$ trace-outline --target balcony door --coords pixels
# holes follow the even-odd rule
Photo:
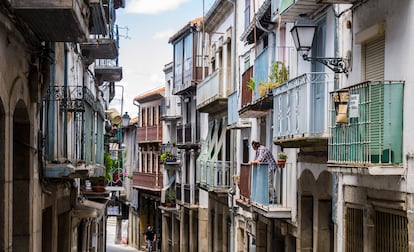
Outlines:
[[[321,79],[325,77],[320,74],[310,74],[311,81],[311,125],[310,134],[319,134],[324,132],[325,118],[325,104],[326,82]],[[325,57],[325,49],[326,47],[325,43],[326,39],[326,19],[322,19],[317,23],[316,36],[315,34],[312,50],[312,57]],[[325,72],[325,67],[323,64],[316,62],[312,62],[311,68],[313,73],[321,73]]]

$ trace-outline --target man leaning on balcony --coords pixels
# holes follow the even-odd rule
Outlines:
[[[251,164],[256,164],[263,163],[268,165],[268,170],[269,174],[268,178],[269,196],[269,202],[273,202],[276,201],[276,192],[273,183],[273,179],[277,166],[277,164],[275,160],[271,151],[266,147],[260,144],[260,141],[256,140],[253,140],[251,144],[252,144],[253,149],[256,151],[255,155],[255,159],[252,161],[248,163]]]

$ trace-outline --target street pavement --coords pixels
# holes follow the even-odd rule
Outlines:
[[[143,252],[145,251],[135,249],[135,248],[129,246],[124,244],[115,244],[115,226],[116,222],[112,220],[109,220],[107,223],[107,242],[106,251],[109,252]]]

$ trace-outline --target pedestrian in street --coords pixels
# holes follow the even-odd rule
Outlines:
[[[151,225],[148,225],[147,229],[144,235],[144,240],[146,241],[147,247],[148,252],[152,252],[153,246],[155,242],[156,238],[156,235],[154,231],[153,230]]]
[[[277,165],[272,153],[268,148],[263,145],[257,140],[253,140],[251,144],[252,144],[252,148],[256,151],[255,153],[255,157],[253,161],[249,162],[249,164],[257,164],[261,163],[268,164],[268,170],[269,176],[268,174],[269,201],[271,202],[275,199],[276,193],[274,188],[273,183],[274,172],[276,171]]]

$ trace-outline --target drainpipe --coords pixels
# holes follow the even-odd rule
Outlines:
[[[232,68],[231,66],[232,86],[232,91],[235,91],[237,87],[236,82],[237,78],[236,65],[237,61],[236,52],[236,29],[237,25],[236,4],[236,0],[226,0],[233,5],[233,24],[231,46]],[[235,216],[233,204],[234,200],[232,194],[231,198],[232,202],[231,201],[230,218],[230,246],[229,251],[235,251],[235,246],[234,242],[235,238],[235,230],[234,232],[235,227],[234,222],[235,222],[234,218]],[[237,144],[236,135],[233,129],[231,133],[233,142],[232,155],[232,160],[230,168],[230,173],[232,177],[236,170],[235,164],[236,142]],[[235,190],[233,183],[233,179],[231,177],[231,187],[229,193],[234,194]]]
[[[259,20],[256,15],[256,25],[258,28],[271,35],[270,40],[269,53],[270,55],[269,64],[270,62],[269,67],[275,60],[276,42],[276,34],[274,31],[264,28],[261,24]],[[272,144],[269,145],[269,150],[272,151]],[[271,123],[273,122],[272,117],[271,115],[270,117],[270,121]],[[270,138],[270,143],[272,142],[271,135],[272,134],[269,134]],[[271,111],[270,115],[274,114]],[[273,125],[269,125],[271,126]],[[271,128],[272,130],[272,127]]]

